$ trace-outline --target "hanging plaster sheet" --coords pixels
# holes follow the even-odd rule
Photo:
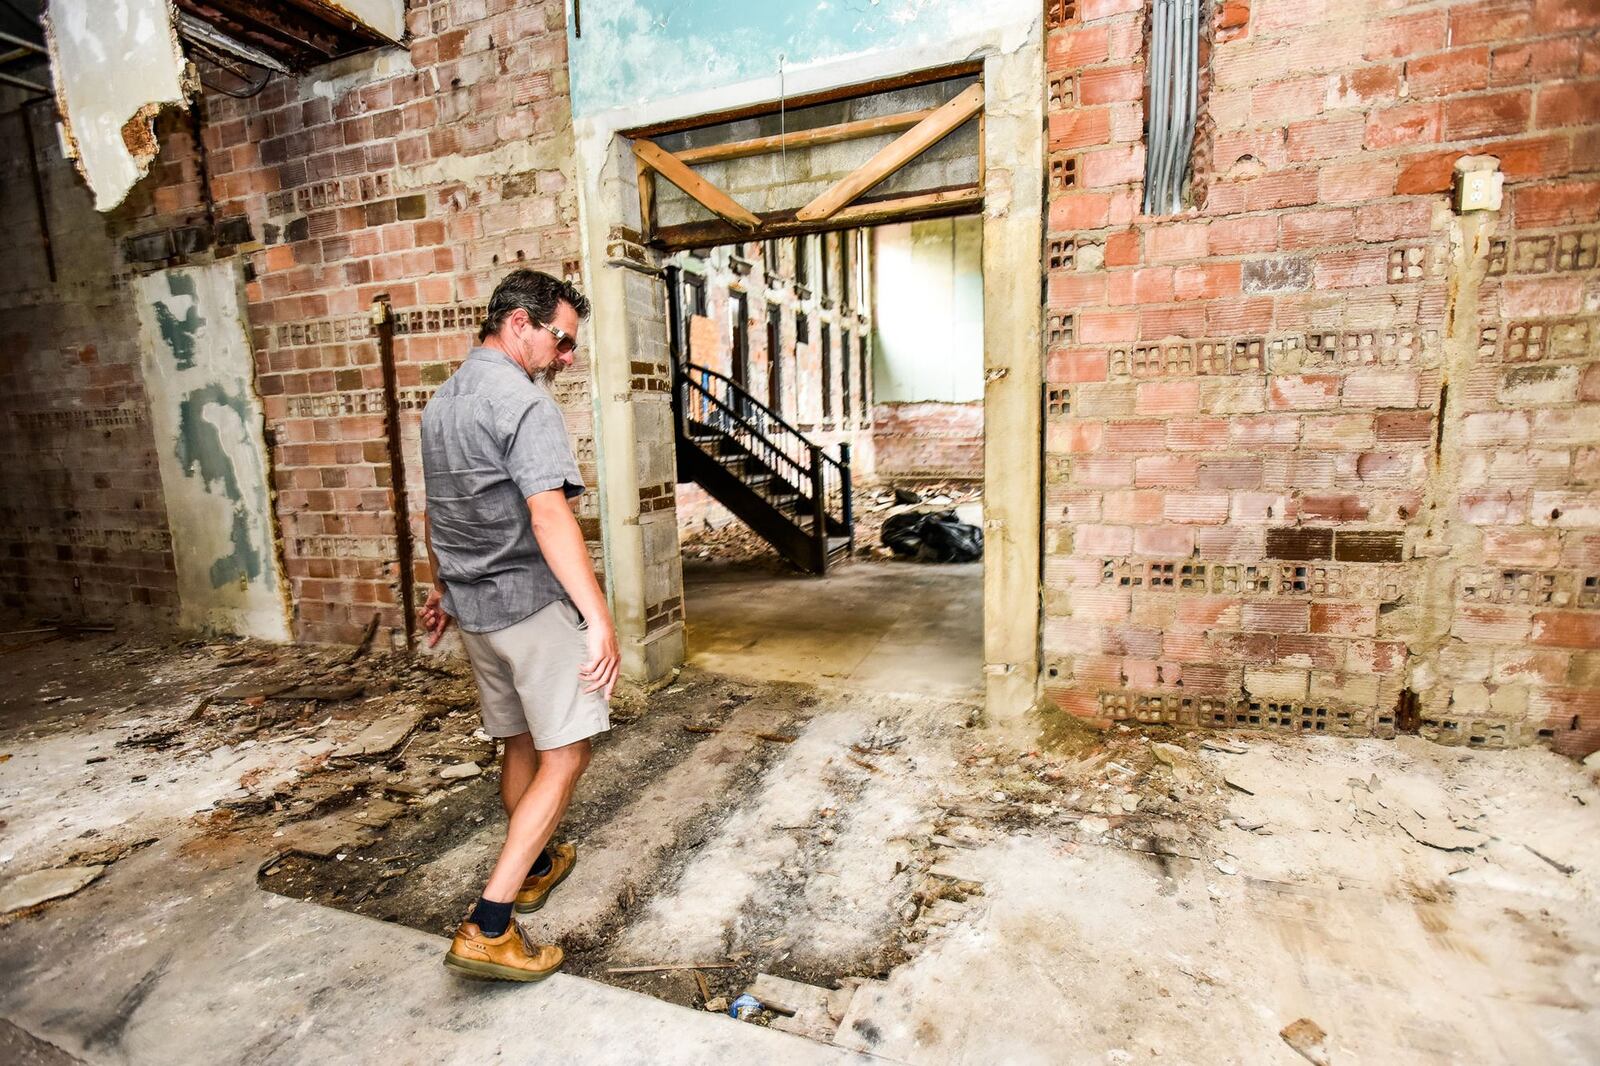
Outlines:
[[[177,568],[182,624],[209,634],[229,633],[279,641],[289,637],[276,545],[261,405],[253,384],[253,359],[244,317],[237,263],[233,262],[170,270],[141,277],[135,283],[140,320],[142,360]]]
[[[47,13],[47,39],[67,150],[75,157],[102,213],[117,206],[148,169],[159,148],[153,133],[153,120],[166,105],[184,105],[184,59],[178,42],[169,0],[50,0]]]

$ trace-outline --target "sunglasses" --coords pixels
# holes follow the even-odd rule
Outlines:
[[[538,323],[536,327],[546,331],[556,338],[556,348],[559,353],[564,354],[570,353],[576,348],[577,342],[575,338],[559,328],[547,323]]]

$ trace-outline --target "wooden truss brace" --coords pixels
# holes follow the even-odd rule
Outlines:
[[[800,209],[796,217],[802,221],[816,221],[829,218],[860,195],[903,167],[918,155],[953,131],[982,109],[984,97],[982,82],[970,86],[877,153],[867,162]]]
[[[680,159],[646,138],[634,141],[635,155],[641,165],[658,173],[714,214],[742,229],[753,231],[760,225],[760,219],[720,189],[699,175]],[[641,181],[647,177],[641,171]]]
[[[793,148],[803,148],[907,130],[934,114],[933,108],[899,113],[747,140],[679,150],[676,154],[682,162],[692,163],[741,158]]]
[[[770,228],[791,233],[814,232],[820,222],[887,220],[900,212],[966,206],[981,201],[981,177],[978,185],[877,202],[856,208],[846,206],[983,110],[982,82],[972,85],[939,108],[903,112],[790,133],[669,152],[645,136],[633,140],[637,165],[642,227],[647,237],[654,231],[654,174],[659,174],[736,230],[749,233]],[[908,131],[796,213],[782,212],[764,219],[750,211],[692,169],[689,164],[748,157],[792,147],[802,148],[901,131]],[[688,234],[716,224],[692,223],[670,228]],[[979,140],[980,176],[982,171],[983,132],[980,116]]]

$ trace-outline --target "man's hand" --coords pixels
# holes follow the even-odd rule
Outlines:
[[[443,595],[437,584],[431,591],[421,613],[421,618],[429,635],[427,647],[435,647],[444,634],[453,618],[443,608],[442,603]]]
[[[618,676],[620,664],[620,654],[614,627],[607,621],[602,624],[590,624],[587,631],[587,647],[589,659],[580,670],[580,681],[587,683],[586,694],[601,690],[608,701]]]

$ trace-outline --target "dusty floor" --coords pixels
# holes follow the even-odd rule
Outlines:
[[[1304,1062],[1278,1034],[1301,1017],[1323,1028],[1332,1062],[1590,1062],[1600,1060],[1600,791],[1582,768],[1542,750],[1462,752],[1404,737],[1392,742],[1091,729],[1049,720],[1012,737],[984,731],[967,699],[729,678],[691,667],[672,685],[620,708],[564,832],[581,845],[579,869],[530,927],[570,948],[573,973],[649,994],[678,1008],[572,978],[525,990],[447,981],[434,960],[492,857],[499,826],[493,771],[452,783],[439,771],[489,754],[475,730],[470,684],[450,664],[231,645],[141,647],[98,638],[50,641],[0,659],[0,879],[75,862],[109,866],[77,894],[0,917],[0,1049],[40,1037],[88,1061],[356,1061],[377,1032],[394,1062],[535,1056],[469,1022],[497,1003],[536,1016],[575,1061],[633,1061],[617,1047],[651,1047],[649,1061],[830,1061],[844,1050],[896,1062]],[[753,986],[793,1016],[770,1010],[743,1024],[706,1012]],[[380,924],[297,900],[295,895],[382,920]],[[619,974],[629,967],[689,964],[698,968]],[[223,915],[218,946],[203,935]]]
[[[689,664],[705,671],[752,679],[840,685],[865,692],[915,694],[951,700],[978,699],[982,692],[982,563],[940,564],[898,560],[878,561],[858,560],[823,577],[769,570],[758,563],[687,559],[683,570]]]

